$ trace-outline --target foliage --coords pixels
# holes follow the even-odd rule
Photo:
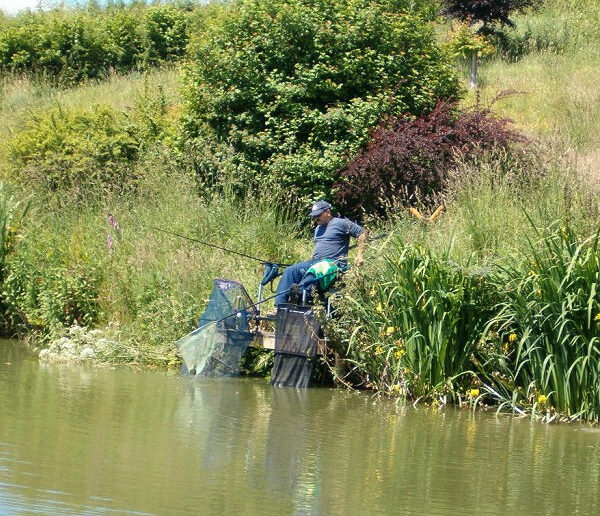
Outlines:
[[[0,182],[0,292],[2,291],[6,270],[6,263],[10,255],[14,250],[22,222],[28,210],[29,204],[18,201],[13,196],[9,194],[4,184]],[[5,314],[8,309],[3,295],[0,295],[0,313]],[[0,318],[0,329],[4,326]]]
[[[342,300],[338,315],[329,331],[339,343],[337,349],[348,362],[354,376],[353,381],[386,392],[403,395],[413,399],[441,395],[456,399],[458,392],[470,385],[471,377],[464,374],[471,368],[470,358],[491,312],[494,289],[482,272],[474,269],[468,262],[463,265],[451,262],[448,249],[440,255],[422,246],[407,245],[399,239],[391,244],[377,269],[358,277]]]
[[[438,98],[457,98],[458,86],[451,64],[436,45],[431,29],[417,16],[400,12],[404,2],[384,2],[316,0],[244,0],[236,3],[208,29],[208,34],[194,45],[191,64],[186,73],[187,102],[183,119],[187,150],[197,156],[197,169],[203,181],[212,184],[228,181],[241,191],[248,188],[278,185],[293,199],[327,195],[340,167],[367,139],[371,130],[384,113],[421,113],[433,108]]]
[[[485,36],[475,33],[469,24],[465,22],[453,23],[448,40],[444,45],[454,57],[467,58],[473,56],[481,57],[486,55],[490,55],[494,52],[494,48]]]
[[[391,117],[378,127],[365,150],[341,171],[341,181],[335,185],[337,201],[344,212],[358,216],[362,212],[383,214],[387,204],[397,199],[406,202],[412,202],[440,191],[450,172],[461,158],[465,160],[496,148],[507,148],[512,144],[523,140],[522,136],[510,128],[508,120],[495,117],[489,109],[474,108],[460,111],[454,104],[439,104],[432,112],[418,118]]]
[[[11,135],[4,143],[9,161],[9,173],[25,185],[50,191],[65,190],[79,198],[92,194],[96,196],[108,190],[121,190],[137,180],[135,164],[146,149],[165,137],[169,130],[165,99],[161,87],[155,92],[150,92],[146,82],[140,91],[134,94],[133,104],[127,112],[96,104],[91,108],[73,108],[59,104],[35,111],[31,114],[22,128]]]
[[[58,106],[32,116],[23,130],[16,134],[7,144],[16,174],[24,182],[32,185],[41,184],[48,190],[65,189],[76,191],[81,189],[89,191],[91,187],[102,189],[115,185],[121,185],[131,171],[130,164],[137,158],[141,144],[139,137],[133,124],[128,121],[125,115],[108,108],[96,106],[91,110],[70,110]]]
[[[177,4],[146,6],[142,2],[129,6],[111,6],[105,9],[81,9],[57,8],[47,12],[27,12],[12,18],[0,19],[0,70],[19,73],[24,72],[45,76],[59,82],[69,84],[92,78],[102,78],[112,71],[126,71],[135,68],[141,68],[179,58],[184,54],[189,37],[188,11]]]
[[[597,290],[600,262],[598,251],[599,232],[581,242],[571,227],[558,225],[538,242],[532,242],[528,256],[517,265],[505,267],[498,271],[496,283],[504,286],[497,314],[487,326],[497,336],[480,349],[481,362],[481,375],[485,380],[487,389],[498,401],[514,408],[536,405],[550,417],[558,412],[574,419],[600,420],[600,296]]]
[[[542,0],[441,0],[444,6],[442,11],[445,15],[474,23],[482,23],[481,33],[490,33],[492,25],[505,25],[514,26],[510,18],[511,14],[531,8],[539,5]]]
[[[33,263],[16,255],[8,264],[2,292],[3,303],[6,307],[4,325],[14,333],[34,330],[47,333],[59,327],[67,327],[75,324],[89,326],[96,324],[99,316],[98,295],[98,288],[101,276],[98,270],[93,267],[76,264],[68,267],[59,265],[32,269]]]
[[[596,29],[600,21],[600,5],[594,0],[583,0],[578,2],[561,0],[545,0],[542,7],[535,12],[515,17],[515,26],[496,28],[490,36],[503,60],[514,61],[532,53],[549,52],[556,54],[563,54],[567,53],[574,57],[577,50],[581,51],[587,47],[597,48],[600,38]]]

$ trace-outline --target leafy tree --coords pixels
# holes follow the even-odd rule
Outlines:
[[[514,26],[514,23],[509,18],[511,14],[525,10],[529,8],[536,7],[541,4],[541,0],[442,0],[444,6],[442,12],[446,15],[450,17],[469,21],[473,24],[482,23],[480,31],[483,35],[492,31],[494,25],[505,25]]]
[[[191,48],[191,63],[186,72],[187,99],[184,117],[184,132],[188,149],[194,151],[199,175],[209,183],[217,183],[226,173],[228,183],[242,190],[259,185],[280,186],[293,199],[328,195],[340,169],[363,145],[384,113],[420,114],[433,108],[438,100],[458,97],[459,89],[452,64],[437,45],[431,27],[419,16],[408,12],[410,2],[397,0],[374,2],[367,0],[241,0],[230,7]]]

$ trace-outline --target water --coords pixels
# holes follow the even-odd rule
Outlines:
[[[14,342],[0,342],[0,514],[290,514],[355,515],[374,514],[598,514],[600,507],[600,431],[580,426],[549,426],[503,417],[448,409],[442,412],[425,409],[396,409],[393,403],[377,401],[368,395],[328,389],[297,390],[271,387],[262,379],[195,380],[163,372],[41,364]]]

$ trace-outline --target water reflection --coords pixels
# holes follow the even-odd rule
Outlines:
[[[271,387],[261,379],[191,379],[158,372],[40,365],[15,345],[0,347],[0,512],[91,514],[115,511],[122,514],[324,514],[521,513],[538,514],[593,513],[599,510],[600,431],[583,427],[542,425],[484,414],[395,407],[392,403],[378,401],[369,395],[326,389],[301,390]]]

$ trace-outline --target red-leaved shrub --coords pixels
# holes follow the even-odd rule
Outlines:
[[[495,148],[507,148],[512,144],[526,141],[524,136],[509,127],[510,119],[495,117],[490,110],[477,107],[462,111],[454,104],[440,103],[429,114],[414,119],[390,117],[375,130],[365,149],[341,171],[340,181],[334,186],[336,202],[344,214],[358,217],[364,213],[383,214],[390,201],[399,201],[409,204],[418,199],[422,200],[441,190],[449,173],[455,166],[458,159],[468,159]]]

